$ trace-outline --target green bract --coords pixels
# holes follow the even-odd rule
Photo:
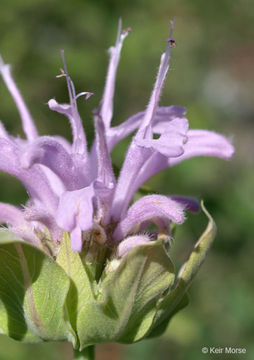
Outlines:
[[[66,232],[58,255],[55,260],[42,251],[18,238],[7,230],[2,230],[0,234],[0,332],[17,340],[25,342],[59,341],[70,341],[75,349],[80,351],[91,345],[109,342],[132,343],[140,340],[146,337],[157,336],[163,332],[174,314],[188,303],[186,292],[192,279],[196,274],[213,240],[215,233],[215,224],[207,211],[203,208],[209,219],[207,228],[196,244],[192,253],[176,278],[174,268],[163,240],[158,240],[137,247],[130,251],[127,256],[122,259],[116,258],[106,264],[98,282],[92,277],[86,262],[81,260],[81,255],[72,251],[69,236]]]
[[[72,341],[72,337],[70,329],[64,318],[63,311],[70,285],[70,280],[67,275],[57,264],[54,260],[44,253],[36,248],[18,238],[7,230],[1,230],[0,237],[0,332],[17,340],[25,342],[57,341],[62,340],[68,340]]]

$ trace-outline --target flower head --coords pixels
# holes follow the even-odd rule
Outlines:
[[[87,146],[86,136],[78,110],[77,101],[81,95],[87,100],[92,94],[86,91],[78,94],[68,73],[63,51],[61,51],[64,67],[59,77],[66,79],[69,96],[69,104],[60,104],[54,99],[49,100],[48,105],[50,109],[66,116],[70,122],[73,139],[71,143],[59,136],[39,136],[36,127],[11,74],[10,66],[0,61],[0,72],[14,100],[19,111],[26,139],[10,136],[0,122],[0,169],[18,178],[24,185],[29,195],[29,200],[22,208],[0,202],[0,223],[7,224],[10,231],[0,231],[0,302],[1,332],[23,342],[33,342],[55,340],[67,340],[72,342],[74,349],[81,350],[98,343],[113,342],[132,343],[146,337],[157,336],[162,333],[173,315],[188,303],[186,292],[190,283],[204,260],[215,234],[215,225],[209,214],[204,210],[209,219],[207,229],[196,244],[190,257],[176,277],[169,253],[172,224],[183,224],[186,210],[197,212],[200,204],[190,198],[152,194],[147,195],[131,203],[135,193],[153,175],[186,159],[195,156],[214,156],[226,159],[230,158],[235,150],[225,137],[214,132],[203,130],[190,130],[184,108],[179,106],[159,107],[159,99],[168,70],[171,52],[177,44],[172,40],[173,22],[165,53],[161,57],[159,69],[147,108],[129,118],[118,126],[111,126],[116,74],[122,46],[131,29],[122,31],[120,21],[116,44],[109,49],[110,58],[104,93],[100,105],[94,112],[95,140],[90,150]],[[134,133],[118,178],[114,175],[110,152],[116,144],[131,133]]]
[[[163,233],[170,235],[169,221],[180,225],[184,220],[184,210],[192,208],[190,199],[160,195],[148,195],[130,205],[136,191],[153,175],[186,159],[195,156],[213,156],[229,159],[234,151],[229,141],[223,136],[214,132],[203,130],[189,130],[188,120],[185,116],[185,109],[179,106],[159,107],[159,99],[168,70],[172,48],[176,46],[172,38],[173,22],[167,48],[161,57],[159,69],[154,87],[146,110],[133,115],[123,123],[117,126],[111,126],[116,73],[124,40],[131,30],[122,30],[120,21],[115,45],[109,49],[110,58],[105,88],[100,106],[94,113],[95,139],[90,151],[87,146],[86,136],[78,110],[77,99],[84,95],[86,100],[93,94],[89,92],[76,93],[73,83],[68,73],[63,51],[61,51],[64,67],[60,76],[65,77],[69,94],[69,104],[60,104],[54,99],[49,100],[48,105],[50,109],[66,116],[70,122],[73,138],[72,144],[60,136],[39,136],[35,125],[20,93],[13,80],[9,66],[0,61],[0,72],[17,106],[26,138],[25,140],[9,135],[1,123],[0,128],[0,169],[16,177],[23,183],[29,195],[29,201],[22,209],[8,204],[0,203],[0,219],[2,223],[7,223],[9,228],[25,240],[43,248],[42,239],[46,237],[56,250],[57,244],[61,243],[63,231],[69,232],[73,250],[80,252],[86,238],[86,234],[100,227],[105,235],[105,242],[109,244],[128,243],[128,248],[134,247],[144,240],[146,228],[153,222],[157,228],[157,234]],[[117,180],[114,174],[110,156],[110,152],[115,145],[130,133],[134,134]]]

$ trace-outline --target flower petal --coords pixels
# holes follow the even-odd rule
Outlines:
[[[5,223],[9,224],[13,226],[17,226],[25,223],[24,214],[24,212],[19,208],[15,206],[1,202],[0,205],[0,223]]]
[[[152,154],[154,150],[159,150],[160,148],[159,143],[157,147],[153,140],[153,135],[152,128],[154,116],[155,116],[163,84],[168,70],[171,50],[171,45],[168,45],[166,52],[162,54],[158,73],[152,94],[145,114],[137,133],[134,137],[129,148],[121,171],[114,196],[111,214],[114,220],[118,220],[125,211],[133,195],[132,186],[138,173],[146,161]],[[183,151],[181,147],[179,147],[179,142],[175,141],[175,146],[167,148],[166,149],[164,136],[162,140],[164,146],[162,150],[163,152],[172,153],[172,156],[179,156]],[[173,28],[173,23],[171,23],[171,30],[170,34],[172,34]]]
[[[28,140],[32,140],[36,138],[38,136],[37,131],[31,116],[19,91],[12,77],[10,69],[10,65],[4,64],[4,63],[1,57],[0,58],[0,72],[7,87],[15,102],[21,118],[23,130]]]
[[[82,189],[73,191],[68,191],[64,192],[60,198],[58,208],[56,214],[56,223],[60,228],[73,234],[73,240],[72,245],[74,249],[80,248],[80,236],[81,231],[85,231],[90,229],[93,225],[94,210],[93,205],[93,199],[95,195],[93,185],[92,183],[91,185]]]
[[[59,142],[54,139],[45,136],[39,138],[30,144],[26,149],[22,155],[21,160],[21,166],[25,169],[29,168],[36,163],[41,164],[49,168],[60,178],[62,182],[65,186],[67,190],[73,190],[81,188],[85,185],[85,179],[82,172],[76,168],[71,156]]]
[[[104,226],[107,224],[110,218],[110,209],[112,201],[113,194],[115,189],[116,182],[115,177],[113,172],[111,160],[107,144],[105,134],[105,127],[100,115],[95,115],[94,119],[96,135],[95,144],[92,150],[91,157],[92,161],[94,162],[91,166],[92,170],[96,168],[97,172],[94,174],[96,179],[94,182],[98,203],[97,206],[97,215],[99,215],[98,221],[102,222]]]
[[[175,195],[174,196],[170,196],[169,198],[183,205],[184,209],[191,212],[196,213],[198,213],[200,210],[200,204],[196,199],[189,197],[187,197]]]
[[[25,212],[21,209],[15,206],[8,204],[4,203],[0,203],[0,223],[5,223],[8,225],[8,229],[15,234],[25,241],[27,241],[38,247],[41,247],[40,241],[34,232],[34,226],[28,222],[25,218]]]
[[[112,167],[111,159],[110,156],[106,140],[105,129],[104,125],[100,116],[95,116],[95,120],[96,142],[97,165],[97,178],[96,176],[97,181],[102,182],[106,187],[110,188],[114,188],[116,182]]]
[[[146,181],[159,172],[180,162],[186,159],[197,156],[213,156],[221,158],[228,159],[232,157],[234,152],[234,148],[227,138],[222,135],[210,131],[204,130],[189,130],[187,133],[188,141],[184,145],[184,152],[181,156],[173,158],[168,158],[159,153],[153,153],[140,170],[133,183],[131,191],[133,195]]]
[[[156,217],[151,220],[144,221],[140,226],[139,228],[139,232],[144,232],[148,231],[150,237],[154,237],[156,239],[163,236],[164,238],[166,237],[167,239],[170,235],[171,230],[170,225],[170,221],[168,218]],[[157,229],[157,231],[152,230],[152,232],[150,229],[146,229],[152,225],[156,225]]]
[[[167,157],[178,157],[183,154],[184,150],[183,148],[183,144],[186,138],[186,137],[178,133],[169,132],[165,132],[157,139],[137,139],[136,142],[139,146],[143,146],[145,148],[152,149],[158,152]]]
[[[21,239],[30,243],[39,248],[42,248],[40,239],[39,239],[34,231],[33,227],[28,224],[27,225],[21,226],[17,226],[15,227],[9,226],[8,229],[15,234]]]
[[[106,134],[107,136],[107,140],[108,146],[110,150],[120,141],[131,133],[135,131],[140,125],[145,114],[145,110],[134,115],[129,118],[124,122],[118,126],[112,127],[108,129]],[[164,123],[168,124],[169,123],[176,118],[182,118],[186,111],[185,108],[178,106],[170,106],[168,107],[158,107],[155,112],[155,115],[153,121],[153,131],[156,133],[161,133],[165,130],[164,126],[162,131],[160,126],[158,127],[160,123]]]
[[[82,154],[86,155],[87,151],[86,139],[84,131],[82,124],[82,122],[77,109],[75,105],[63,104],[59,104],[55,99],[51,99],[48,101],[48,105],[50,109],[59,113],[63,114],[68,117],[68,118],[70,122],[73,134],[73,149],[74,153]]]
[[[53,192],[45,176],[42,171],[38,168],[32,168],[27,170],[21,168],[19,159],[20,157],[20,150],[16,144],[14,144],[6,139],[0,138],[0,146],[1,150],[0,155],[0,169],[16,177],[23,183],[29,194],[31,198],[39,200],[39,202],[43,203],[46,207],[51,213],[55,211],[57,206],[58,200],[56,196]]]
[[[196,156],[213,156],[225,159],[228,159],[232,157],[234,153],[234,148],[227,138],[217,133],[211,131],[203,130],[189,130],[187,136],[188,134],[188,140],[184,148],[184,154],[180,156],[176,159],[169,159],[169,165],[172,166],[188,158]]]
[[[6,130],[2,122],[0,120],[0,137],[3,138],[10,140],[10,136]]]
[[[25,220],[30,221],[37,221],[41,223],[46,226],[49,230],[52,237],[53,241],[61,241],[62,239],[62,232],[60,228],[57,225],[53,216],[48,212],[45,209],[37,207],[28,207],[30,208],[26,208],[24,214]]]
[[[129,32],[129,30],[125,31],[122,31],[122,24],[121,19],[119,21],[117,37],[115,46],[109,48],[110,59],[109,64],[104,91],[101,108],[100,114],[102,118],[105,128],[109,128],[113,114],[113,101],[115,86],[115,80],[118,66],[120,58],[121,51],[123,44],[124,39],[125,39]]]
[[[174,117],[173,119],[169,121],[166,119],[162,119],[159,121],[155,122],[153,128],[153,132],[158,134],[171,133],[175,133],[181,135],[186,138],[188,132],[189,124],[187,118],[183,117]]]
[[[153,132],[161,135],[156,139],[139,138],[135,138],[135,141],[138,145],[146,147],[150,147],[163,155],[167,157],[177,157],[183,154],[184,151],[183,146],[187,140],[187,136],[186,136],[188,129],[189,124],[187,118],[175,118],[170,121],[163,121],[159,122],[153,126]]]
[[[117,256],[122,258],[126,256],[132,249],[138,246],[147,244],[150,240],[148,236],[144,235],[137,235],[135,236],[131,236],[127,238],[121,242],[120,243],[117,249]]]
[[[126,215],[119,223],[116,228],[113,234],[114,241],[119,241],[131,232],[135,226],[139,226],[142,222],[156,218],[161,218],[170,220],[177,224],[183,223],[184,219],[184,214],[182,205],[172,200],[165,196],[159,195],[150,195],[144,197],[137,201],[131,206]]]
[[[111,211],[111,215],[115,221],[119,220],[124,212],[125,212],[133,195],[132,189],[132,185],[136,177],[143,165],[152,153],[153,150],[151,149],[138,146],[133,142],[132,142],[129,148],[121,171],[118,180],[115,191]]]
[[[157,75],[156,80],[151,96],[150,100],[143,119],[137,133],[135,137],[136,139],[147,138],[151,135],[151,128],[153,124],[153,120],[158,106],[159,100],[164,83],[169,67],[170,58],[172,47],[169,43],[165,53],[162,54],[160,64],[159,70]],[[170,38],[173,32],[174,22],[171,22]]]
[[[82,232],[79,226],[77,225],[70,233],[71,243],[73,252],[81,252],[82,248]]]
[[[49,168],[43,165],[40,165],[40,171],[42,171],[51,187],[53,191],[57,196],[58,198],[65,190],[66,192],[66,189],[63,183],[57,175]]]
[[[167,166],[168,158],[178,157],[183,154],[184,148],[184,142],[186,137],[179,132],[171,133],[170,132],[161,135],[160,139],[155,140],[151,139],[138,139],[137,141],[138,145],[136,145],[136,138],[129,149],[128,153],[121,172],[114,197],[113,207],[111,213],[116,221],[126,210],[133,196],[137,190],[142,184],[143,178],[152,171],[159,171]],[[152,158],[157,159],[152,170],[146,165]]]
[[[61,136],[53,135],[55,136],[50,136],[50,138],[55,140],[63,146],[66,151],[70,154],[72,153],[72,148],[70,142],[63,137]]]

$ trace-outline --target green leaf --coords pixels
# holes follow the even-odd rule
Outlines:
[[[69,277],[71,281],[71,285],[68,294],[66,304],[66,309],[68,318],[72,327],[76,333],[79,332],[78,317],[81,313],[86,311],[86,307],[87,303],[91,302],[95,299],[91,282],[83,264],[80,257],[79,253],[77,252],[74,253],[71,246],[70,238],[68,233],[64,233],[60,250],[57,258],[57,262],[65,271]],[[79,342],[77,336],[73,344],[73,345],[76,350],[79,346]],[[81,324],[82,328],[86,329],[86,323]]]
[[[63,313],[63,309],[70,282],[66,274],[56,262],[46,254],[30,244],[23,241],[13,234],[6,230],[0,230],[0,332],[20,341],[27,342],[31,342],[71,340],[71,335],[64,320]]]
[[[100,286],[101,296],[101,301],[87,303],[86,309],[79,314],[78,321],[79,326],[78,331],[80,338],[81,348],[88,345],[101,342],[116,342],[131,343],[137,341],[144,337],[146,333],[152,324],[156,309],[156,304],[163,294],[174,283],[174,269],[161,241],[157,241],[149,244],[136,247],[122,260],[116,270],[112,271],[105,277]]]
[[[187,293],[185,293],[183,297],[178,304],[165,320],[164,320],[155,327],[154,326],[149,334],[146,338],[151,338],[160,336],[164,333],[168,326],[170,321],[174,315],[183,309],[187,306],[189,302],[189,298]]]
[[[193,279],[196,275],[200,267],[204,261],[206,257],[208,251],[214,239],[216,232],[216,227],[215,223],[202,202],[201,205],[202,209],[208,218],[209,221],[205,231],[195,245],[194,249],[191,254],[189,258],[180,271],[178,275],[177,282],[173,290],[169,291],[162,301],[158,305],[158,309],[152,326],[150,332],[151,336],[153,336],[153,329],[157,327],[165,321],[169,321],[170,319],[175,313],[178,308],[184,301],[184,297]]]

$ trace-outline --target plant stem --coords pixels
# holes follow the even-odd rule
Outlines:
[[[82,350],[83,351],[74,350],[74,360],[95,360],[95,346],[89,346]]]

